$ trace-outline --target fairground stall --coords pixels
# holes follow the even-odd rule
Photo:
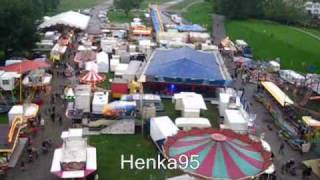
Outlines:
[[[84,179],[94,173],[97,169],[97,165],[96,148],[91,146],[87,143],[87,139],[83,137],[82,129],[70,129],[67,131],[62,132],[61,136],[63,143],[60,148],[55,149],[50,171],[52,173],[58,177],[64,179],[84,178]]]
[[[304,137],[304,130],[301,122],[299,122],[299,112],[294,105],[295,105],[294,101],[280,89],[277,85],[272,82],[268,81],[262,81],[261,84],[264,87],[265,91],[255,94],[255,98],[263,104],[273,117],[273,121],[276,126],[280,128],[279,136],[288,142],[291,147],[295,149],[300,151],[305,150],[310,150],[301,148],[307,145],[308,143]]]
[[[22,153],[27,141],[26,138],[20,138],[20,133],[24,123],[22,117],[20,116],[16,116],[14,120],[12,120],[12,124],[1,124],[0,127],[0,171],[4,171],[5,172],[8,168],[12,168],[15,167],[19,158]]]

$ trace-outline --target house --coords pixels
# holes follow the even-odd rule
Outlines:
[[[309,1],[305,3],[305,9],[308,13],[312,15],[319,16],[320,14],[320,2],[315,2]]]

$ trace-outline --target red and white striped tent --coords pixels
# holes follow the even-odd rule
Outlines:
[[[105,80],[105,76],[103,75],[101,75],[94,71],[88,71],[88,73],[87,73],[81,77],[80,78],[80,82],[84,83],[88,83],[92,85],[95,89],[96,82],[97,83],[101,82]]]

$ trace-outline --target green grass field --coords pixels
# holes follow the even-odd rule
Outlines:
[[[62,12],[70,10],[75,10],[87,8],[91,8],[101,3],[105,2],[105,0],[61,0],[59,5],[56,11],[57,12]]]
[[[182,9],[194,1],[195,0],[184,0],[171,6],[169,9],[175,11],[177,10],[178,11]]]
[[[7,114],[0,114],[0,124],[7,124],[8,122],[8,118]]]
[[[204,111],[201,112],[201,116],[209,119],[210,122],[213,128],[219,128],[219,113],[216,105],[213,105],[209,103],[206,103],[207,107],[208,110]],[[162,102],[164,106],[164,115],[166,115],[170,117],[173,121],[174,120],[182,115],[177,110],[176,112],[174,103],[172,103],[171,99],[164,99],[166,100],[162,100]]]
[[[309,65],[318,66],[317,72],[320,73],[320,41],[310,36],[292,29],[287,26],[281,25],[274,23],[263,21],[251,20],[249,21],[231,21],[227,22],[226,27],[227,33],[233,40],[238,39],[242,39],[246,40],[253,49],[253,52],[256,59],[267,60],[273,59],[277,57],[281,57],[281,63],[282,69],[293,69],[302,72],[306,72]]]
[[[101,135],[99,136],[91,136],[89,139],[90,144],[96,147],[97,151],[98,169],[99,179],[119,180],[152,179],[167,179],[164,177],[171,177],[180,174],[180,171],[174,171],[150,170],[135,170],[137,169],[130,170],[129,165],[125,164],[124,169],[121,169],[121,155],[124,155],[124,159],[129,159],[129,155],[132,154],[134,159],[139,158],[157,158],[157,150],[155,146],[151,140],[146,138],[141,135]]]
[[[213,15],[212,17],[213,9],[213,5],[211,1],[207,1],[209,2],[202,2],[191,5],[186,11],[182,13],[182,16],[187,20],[193,23],[202,25],[204,27],[208,29],[208,32],[211,32],[212,30]]]
[[[134,18],[139,18],[145,21],[144,13],[140,11],[138,12],[133,12],[131,11],[128,16],[126,15],[124,11],[120,10],[112,10],[108,12],[108,17],[111,22],[118,23],[130,23],[133,19]]]

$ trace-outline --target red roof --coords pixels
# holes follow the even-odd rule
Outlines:
[[[0,67],[0,71],[1,70],[8,72],[16,72],[22,74],[26,73],[30,71],[36,70],[40,68],[47,68],[51,65],[48,62],[40,60],[36,60],[32,61],[30,60],[26,60],[20,63],[17,63],[2,67]]]

